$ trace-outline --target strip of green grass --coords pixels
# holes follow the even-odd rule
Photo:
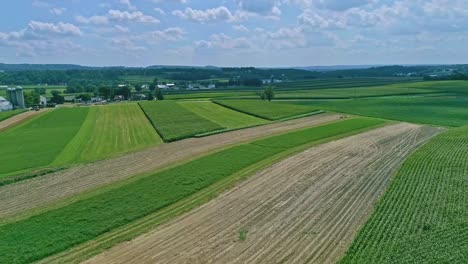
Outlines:
[[[468,263],[468,130],[468,126],[450,130],[437,136],[412,155],[402,166],[395,177],[388,190],[379,202],[375,212],[360,231],[341,263]]]
[[[25,111],[26,110],[19,109],[17,110],[10,111],[0,112],[0,121],[2,121],[14,116],[21,113]]]
[[[174,101],[153,101],[151,102],[143,102],[139,103],[145,113],[155,128],[165,141],[170,142],[194,136],[201,133],[223,129],[223,127],[213,122],[199,116],[183,107]]]
[[[209,186],[245,168],[292,148],[318,140],[380,124],[385,121],[365,118],[356,118],[330,124],[276,136],[229,148],[215,153],[140,179],[125,185],[57,209],[40,214],[18,222],[4,225],[0,227],[0,236],[2,240],[0,247],[0,262],[9,263],[25,263],[35,261],[65,250],[71,247],[95,238],[112,230],[162,209],[200,191]]]
[[[162,144],[162,140],[154,130],[151,124],[137,104],[120,104],[118,105],[99,106],[90,108],[88,116],[81,128],[77,136],[71,141],[54,162],[55,165],[69,164],[94,161],[142,149],[146,147]]]
[[[329,111],[350,113],[358,115],[382,118],[418,123],[449,126],[462,126],[468,124],[468,97],[443,96],[423,97],[411,97],[395,97],[367,99],[337,100],[324,100],[302,101],[296,101],[290,103],[301,105],[307,105]]]
[[[179,104],[198,115],[215,123],[229,130],[234,129],[246,127],[250,127],[262,124],[268,123],[268,121],[249,115],[241,113],[219,105],[209,101],[204,102],[178,102]]]
[[[88,113],[88,108],[62,108],[44,114],[34,118],[16,127],[10,129],[4,132],[0,133],[0,167],[0,177],[17,171],[49,165],[57,156],[68,143],[78,132]]]
[[[313,112],[318,110],[317,108],[309,106],[303,106],[290,104],[282,102],[271,102],[260,100],[217,100],[212,102],[214,102],[225,107],[244,113],[269,120],[277,120],[281,119]]]

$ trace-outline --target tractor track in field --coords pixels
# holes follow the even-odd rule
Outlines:
[[[50,109],[43,109],[45,110],[35,111],[27,111],[13,116],[5,120],[1,121],[0,122],[0,132],[9,128],[17,125],[33,117],[43,113],[49,110]]]
[[[373,206],[386,187],[401,164],[413,151],[443,129],[404,123],[400,123],[321,145],[279,162],[266,169],[259,172],[213,200],[131,241],[122,243],[87,261],[88,263],[333,263],[339,260],[351,242],[360,227],[367,219],[373,210]]]
[[[131,178],[133,176],[154,171],[169,165],[199,156],[205,153],[231,145],[286,132],[339,120],[344,115],[329,113],[250,128],[199,138],[192,138],[162,145],[138,152],[107,160],[100,161],[90,164],[82,165],[17,183],[0,187],[0,222],[16,214],[24,213],[28,210],[49,206],[78,194],[94,190],[113,183]]]

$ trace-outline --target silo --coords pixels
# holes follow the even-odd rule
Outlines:
[[[24,99],[23,88],[21,87],[17,87],[16,90],[16,97],[17,107],[20,108],[25,108],[25,103]]]

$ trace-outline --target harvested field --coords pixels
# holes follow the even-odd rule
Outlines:
[[[74,195],[99,188],[112,183],[129,178],[135,175],[156,170],[170,164],[190,158],[230,145],[285,132],[338,120],[343,116],[335,114],[322,114],[315,116],[241,130],[211,136],[203,138],[193,138],[162,145],[139,152],[112,159],[75,167],[70,169],[46,175],[26,181],[0,187],[0,219],[31,209],[48,205]]]
[[[306,263],[329,263],[336,262],[346,250],[359,228],[366,220],[372,211],[373,205],[384,190],[392,176],[407,156],[441,130],[437,128],[400,123],[315,147],[278,163],[256,174],[219,197],[183,216],[127,243],[123,243],[88,261],[88,263]]]
[[[0,131],[4,130],[19,124],[29,119],[30,118],[39,114],[41,114],[48,110],[49,109],[43,109],[45,110],[37,111],[29,111],[15,115],[5,120],[1,121],[0,122]]]

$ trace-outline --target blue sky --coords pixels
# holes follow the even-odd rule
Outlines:
[[[110,0],[104,1],[82,0],[16,0],[3,2],[0,11],[0,63],[68,63],[99,66],[110,65],[143,66],[159,64],[176,65],[258,66],[267,67],[319,65],[374,64],[413,64],[468,63],[468,0],[243,0]]]

